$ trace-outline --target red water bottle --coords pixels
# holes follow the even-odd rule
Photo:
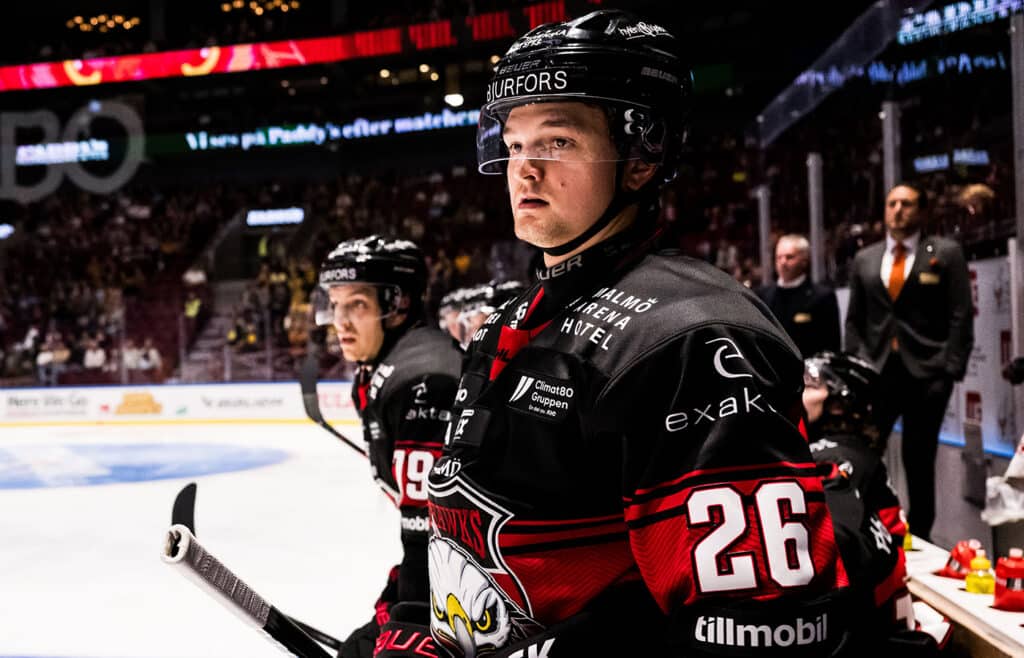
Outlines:
[[[982,548],[981,542],[974,538],[957,542],[951,550],[946,564],[935,573],[938,575],[964,580],[970,568],[970,562],[976,555],[976,551]]]
[[[1024,551],[1020,548],[1010,548],[1008,557],[1002,557],[998,559],[995,572],[995,590],[993,606],[998,609],[1012,611],[1024,611]]]

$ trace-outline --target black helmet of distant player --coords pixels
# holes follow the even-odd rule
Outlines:
[[[820,418],[812,421],[810,429],[814,437],[842,434],[861,436],[874,446],[880,436],[875,421],[876,403],[880,374],[870,363],[851,354],[822,351],[806,359],[804,375],[805,387],[823,388],[827,391]]]
[[[488,295],[489,291],[479,286],[457,288],[445,294],[439,303],[438,314],[439,327],[464,347],[467,342],[465,335],[466,331],[465,314],[468,309],[476,310],[480,305],[482,299]]]
[[[457,340],[459,339],[458,330],[458,316],[462,309],[467,290],[467,288],[457,288],[446,293],[441,299],[438,306],[438,325],[441,330],[446,332]]]
[[[375,289],[380,311],[380,319],[384,332],[384,345],[378,354],[384,354],[390,344],[409,328],[423,321],[423,297],[427,280],[427,270],[422,252],[415,243],[374,234],[366,237],[342,241],[328,255],[321,266],[319,276],[319,292],[315,300],[317,324],[333,324],[334,312],[328,294],[331,287],[355,284],[369,285]],[[402,322],[395,326],[385,320],[396,315],[404,315]]]
[[[494,296],[494,289],[489,283],[464,289],[461,308],[458,316],[459,334],[456,338],[463,349],[467,347],[474,334],[483,322],[494,310],[493,300]]]
[[[505,303],[516,298],[528,289],[526,284],[518,280],[509,280],[501,282],[492,281],[490,285],[493,289],[493,296],[491,303],[494,309],[500,308]]]
[[[630,13],[618,10],[597,10],[577,19],[539,26],[516,40],[498,63],[486,93],[486,102],[480,112],[477,137],[478,169],[485,174],[504,174],[510,155],[503,138],[504,125],[513,108],[533,103],[577,101],[605,109],[618,155],[616,173],[616,192],[607,208],[585,231],[565,244],[543,249],[549,255],[564,255],[577,248],[610,223],[624,209],[635,202],[650,208],[657,204],[658,188],[675,176],[685,139],[693,89],[692,73],[679,54],[679,43],[665,28],[644,21]],[[660,171],[639,191],[624,190],[622,182],[626,162],[636,159],[660,166]]]

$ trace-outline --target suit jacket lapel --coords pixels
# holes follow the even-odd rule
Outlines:
[[[886,243],[884,239],[872,247],[874,249],[865,260],[865,266],[869,268],[864,277],[868,290],[875,296],[885,300],[886,304],[891,306],[892,302],[887,289],[884,284],[881,278],[881,269]]]

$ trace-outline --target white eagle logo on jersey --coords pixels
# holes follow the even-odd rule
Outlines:
[[[428,554],[429,575],[431,584],[431,632],[441,643],[468,658],[474,657],[481,653],[488,653],[504,645],[508,641],[512,628],[509,617],[509,605],[492,579],[451,543],[435,538],[429,543]]]

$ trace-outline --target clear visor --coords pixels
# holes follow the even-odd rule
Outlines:
[[[355,323],[371,320],[381,320],[395,313],[395,303],[401,293],[400,289],[396,286],[359,283],[332,286],[330,290],[334,291],[333,299],[328,289],[318,285],[312,292],[311,298],[316,324],[320,326],[340,326],[350,322]]]
[[[477,137],[478,170],[484,174],[504,174],[508,165],[526,161],[548,161],[568,163],[589,163],[620,162],[626,159],[619,156],[592,124],[582,120],[574,121],[573,115],[555,111],[532,113],[527,117],[516,113],[516,109],[544,104],[536,102],[518,105],[514,108],[499,111],[487,110],[480,113]]]

